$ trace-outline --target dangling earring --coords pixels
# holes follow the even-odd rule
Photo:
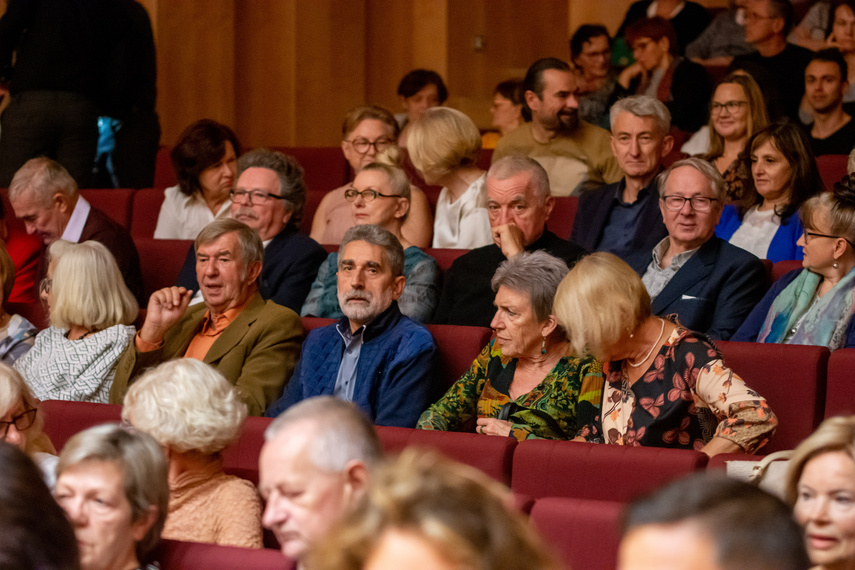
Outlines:
[[[839,266],[839,264],[836,260],[833,264],[833,268],[837,269]]]
[[[545,355],[547,351],[546,346],[546,339],[545,335],[542,339],[541,354],[544,355]]]

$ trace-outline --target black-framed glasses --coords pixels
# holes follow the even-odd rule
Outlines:
[[[806,244],[810,242],[812,238],[816,237],[836,239],[844,239],[848,243],[854,247],[855,247],[855,244],[847,238],[840,236],[825,234],[804,230],[804,240]]]
[[[713,102],[711,106],[711,113],[716,114],[720,113],[725,108],[730,114],[734,114],[739,111],[742,106],[749,103],[746,101],[731,100],[723,103]]]
[[[382,137],[374,141],[370,141],[364,138],[358,138],[350,140],[345,140],[360,154],[366,154],[372,146],[378,154],[395,143],[393,139]]]
[[[255,205],[262,205],[268,202],[270,198],[281,200],[285,200],[288,198],[259,190],[247,190],[238,189],[230,191],[230,196],[233,201],[244,202],[245,198],[248,198],[250,204]]]
[[[385,195],[371,188],[361,191],[359,191],[354,188],[349,188],[345,190],[345,197],[347,201],[351,202],[355,201],[358,196],[361,196],[365,202],[372,202],[376,197],[391,198],[399,198],[402,196],[394,195]]]
[[[5,439],[8,433],[10,426],[14,424],[17,430],[21,432],[27,429],[33,425],[37,412],[38,411],[34,408],[22,413],[16,416],[12,417],[11,421],[0,421],[0,438]]]
[[[692,209],[698,212],[706,212],[710,211],[713,202],[719,201],[717,198],[713,198],[701,196],[687,197],[676,195],[667,195],[662,197],[663,202],[668,210],[675,211],[681,210],[686,202],[690,202]]]

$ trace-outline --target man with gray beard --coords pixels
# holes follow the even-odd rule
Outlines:
[[[396,301],[402,293],[405,283],[403,272],[404,254],[402,246],[392,233],[376,225],[354,226],[346,232],[339,250],[337,279],[338,299],[344,316],[338,323],[313,330],[304,343],[301,359],[281,399],[268,408],[266,416],[275,417],[295,403],[314,396],[331,395],[354,403],[378,425],[413,427],[421,413],[436,394],[431,385],[436,349],[432,336],[424,327],[401,314]]]

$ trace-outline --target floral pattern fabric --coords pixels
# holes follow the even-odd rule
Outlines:
[[[699,450],[714,437],[721,437],[736,443],[748,453],[753,453],[768,442],[777,425],[777,419],[764,398],[746,386],[743,380],[725,365],[718,350],[703,336],[678,326],[662,347],[650,367],[639,380],[627,386],[624,361],[610,362],[606,374],[601,417],[591,424],[581,427],[579,433],[589,441],[604,441],[611,444],[692,449]]]
[[[726,196],[726,203],[730,203],[737,202],[743,198],[748,180],[751,175],[741,157],[731,163],[722,175],[725,182]],[[706,160],[715,166],[715,160],[719,157],[707,156]]]
[[[510,436],[520,441],[533,438],[558,439],[572,438],[579,427],[593,422],[598,412],[603,390],[603,374],[601,364],[592,357],[578,358],[566,352],[540,384],[529,392],[512,401],[508,391],[516,366],[516,360],[502,355],[500,346],[492,339],[475,360],[468,371],[450,388],[444,396],[421,415],[416,428],[449,431],[461,431],[472,418],[495,418],[504,405],[512,402],[512,412],[509,419],[512,424]]]

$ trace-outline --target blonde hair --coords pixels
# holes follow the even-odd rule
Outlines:
[[[397,459],[385,465],[372,475],[372,483],[365,501],[347,516],[309,553],[307,566],[321,570],[359,570],[374,551],[385,532],[398,529],[416,534],[432,545],[457,568],[464,568],[497,570],[525,568],[536,570],[550,570],[558,568],[548,551],[522,514],[513,509],[510,495],[504,487],[473,467],[453,462],[434,452],[409,448],[403,451]]]
[[[595,252],[577,262],[560,284],[555,296],[554,313],[566,332],[573,351],[577,354],[588,352],[598,357],[603,357],[605,349],[615,345],[626,332],[634,330],[651,314],[650,297],[640,277],[631,267],[615,255],[605,252]]]
[[[50,325],[62,329],[69,329],[73,323],[91,330],[102,330],[118,324],[131,325],[138,316],[139,306],[126,285],[114,258],[104,245],[93,240],[77,244],[59,240],[50,245],[49,252],[51,260],[55,260],[52,277],[53,284],[50,295]]]
[[[475,165],[481,149],[481,135],[477,127],[469,117],[460,111],[445,107],[434,107],[426,110],[423,115],[409,126],[408,131],[407,146],[410,158],[414,166],[426,177],[436,179],[446,175],[457,168]]]
[[[238,437],[247,415],[247,406],[240,399],[236,389],[217,371],[209,365],[191,358],[182,358],[166,362],[148,371],[135,381],[125,396],[122,414],[123,419],[133,423],[134,427],[152,436],[162,445],[167,446],[180,453],[195,451],[205,455],[212,455],[220,452]]]
[[[33,423],[27,430],[27,445],[24,451],[30,454],[37,451],[44,451],[50,453],[56,453],[47,435],[43,433],[44,419],[43,414],[39,408],[38,401],[25,381],[18,371],[4,363],[0,363],[0,415],[7,413],[17,406],[19,402],[23,403],[24,408],[28,410],[33,409],[37,410],[36,416]]]
[[[3,294],[2,305],[5,306],[11,295],[16,277],[14,264],[4,242],[0,241],[0,280],[2,280],[2,288]]]
[[[840,416],[827,419],[818,427],[816,431],[796,447],[792,456],[789,461],[785,489],[785,497],[788,503],[793,505],[797,499],[798,485],[805,467],[812,459],[823,454],[831,452],[842,451],[855,461],[855,416]]]

